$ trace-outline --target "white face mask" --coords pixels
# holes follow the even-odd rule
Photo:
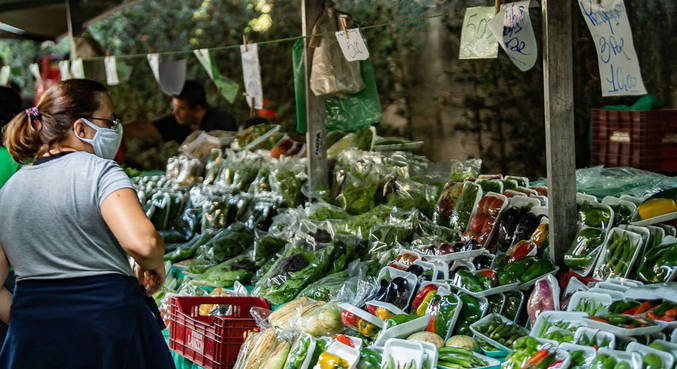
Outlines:
[[[93,139],[89,139],[81,137],[76,134],[77,137],[84,142],[89,143],[93,148],[96,155],[105,159],[113,159],[117,152],[121,143],[123,132],[122,124],[117,125],[116,129],[104,128],[98,126],[84,118],[79,118],[89,126],[96,131]]]

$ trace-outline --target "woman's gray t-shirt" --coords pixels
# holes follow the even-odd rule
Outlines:
[[[11,177],[0,190],[0,244],[17,275],[17,281],[32,279],[62,279],[115,273],[133,276],[126,254],[102,218],[99,205],[112,193],[123,188],[134,188],[129,178],[116,162],[83,152],[74,152],[37,165],[24,166]]]

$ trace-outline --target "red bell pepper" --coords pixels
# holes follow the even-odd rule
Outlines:
[[[418,308],[425,298],[430,291],[439,289],[438,288],[438,286],[434,284],[428,284],[419,291],[414,298],[412,302],[412,307],[414,311]]]
[[[515,261],[529,256],[532,251],[536,249],[536,246],[530,241],[524,240],[520,241],[507,252],[511,256],[507,263],[511,263]]]
[[[338,335],[335,339],[336,341],[344,344],[350,347],[354,347],[352,341],[349,336],[343,335]]]
[[[439,309],[439,305],[440,301],[439,298],[437,301],[433,302],[433,304],[427,309],[430,313],[431,317],[428,326],[426,327],[426,331],[436,333],[436,322]]]

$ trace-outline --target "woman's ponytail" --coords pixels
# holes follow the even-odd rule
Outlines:
[[[3,129],[4,145],[15,161],[21,164],[31,163],[40,151],[43,145],[40,135],[39,129],[42,124],[32,114],[28,114],[27,111],[20,111]],[[36,130],[36,124],[38,127]]]

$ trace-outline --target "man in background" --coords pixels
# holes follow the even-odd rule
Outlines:
[[[224,110],[209,106],[207,102],[204,89],[199,82],[192,80],[186,80],[180,94],[172,98],[173,114],[162,118],[153,123],[162,136],[164,141],[168,141],[173,140],[179,143],[183,142],[188,135],[196,130],[210,131],[214,130],[237,131],[238,127],[235,119],[231,114]]]

